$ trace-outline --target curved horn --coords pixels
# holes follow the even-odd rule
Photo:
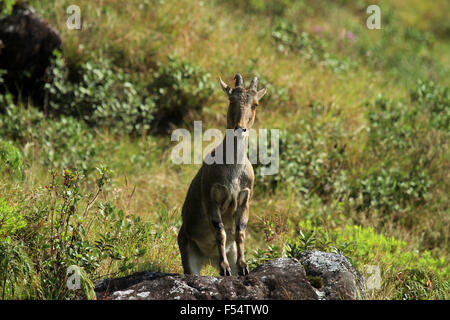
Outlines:
[[[258,91],[257,90],[257,86],[258,78],[255,76],[251,82],[249,89],[250,90]]]
[[[235,87],[242,87],[243,83],[243,79],[241,75],[238,72],[235,76]]]
[[[231,94],[231,89],[221,78],[220,76],[219,78],[219,82],[222,89],[228,96]]]

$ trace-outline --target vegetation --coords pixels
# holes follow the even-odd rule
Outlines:
[[[64,52],[54,52],[53,66],[48,71],[44,106],[0,93],[0,295],[2,299],[69,299],[93,297],[93,283],[100,278],[125,275],[140,270],[183,272],[176,240],[185,193],[199,165],[174,165],[169,158],[173,144],[168,133],[174,127],[192,128],[193,120],[203,120],[203,128],[225,129],[227,104],[216,80],[219,75],[230,84],[237,71],[248,81],[255,74],[269,91],[258,109],[255,128],[281,129],[279,174],[256,177],[245,251],[252,267],[279,256],[297,257],[302,251],[315,249],[343,253],[367,277],[371,276],[368,266],[377,265],[381,273],[381,287],[370,292],[372,299],[449,299],[450,178],[449,36],[448,1],[380,1],[382,30],[366,29],[366,1],[311,1],[307,0],[194,2],[190,1],[78,1],[83,18],[82,30],[66,29],[66,1],[29,1],[31,6],[59,31],[64,43]],[[80,290],[69,290],[67,268],[75,264],[81,270]],[[1,14],[9,14],[14,1],[6,1]],[[216,275],[214,268],[206,268],[203,274]]]

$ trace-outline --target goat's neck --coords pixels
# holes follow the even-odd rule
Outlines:
[[[229,166],[243,167],[246,163],[248,150],[248,134],[245,137],[239,138],[235,136],[231,137],[226,136],[222,142],[223,148],[224,161],[223,163]],[[227,156],[228,158],[228,162],[233,159],[231,163],[227,163]],[[229,141],[226,140],[229,139]]]

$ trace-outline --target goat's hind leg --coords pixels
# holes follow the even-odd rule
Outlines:
[[[235,223],[236,227],[235,239],[237,251],[236,265],[238,270],[238,274],[244,276],[249,274],[248,266],[245,261],[244,248],[245,239],[245,235],[248,220],[249,216],[249,202],[251,193],[250,189],[246,188],[239,193],[238,200],[238,205]]]
[[[231,269],[227,258],[226,251],[226,238],[227,238],[224,226],[222,222],[221,211],[225,211],[231,201],[230,195],[228,189],[223,185],[217,183],[213,185],[211,192],[212,200],[207,204],[207,208],[209,215],[211,223],[215,231],[216,242],[218,250],[219,260],[219,270],[221,276],[231,276]]]
[[[178,236],[178,243],[181,255],[182,262],[184,274],[193,274],[200,275],[200,272],[204,264],[205,259],[199,251],[195,243],[188,239],[188,238],[183,231],[182,227]]]

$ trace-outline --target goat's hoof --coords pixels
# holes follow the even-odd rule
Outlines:
[[[222,268],[221,266],[220,271],[220,275],[223,276],[231,276],[231,270],[228,266],[228,268]]]
[[[239,275],[241,276],[245,276],[249,274],[248,266],[243,267],[239,268]]]

